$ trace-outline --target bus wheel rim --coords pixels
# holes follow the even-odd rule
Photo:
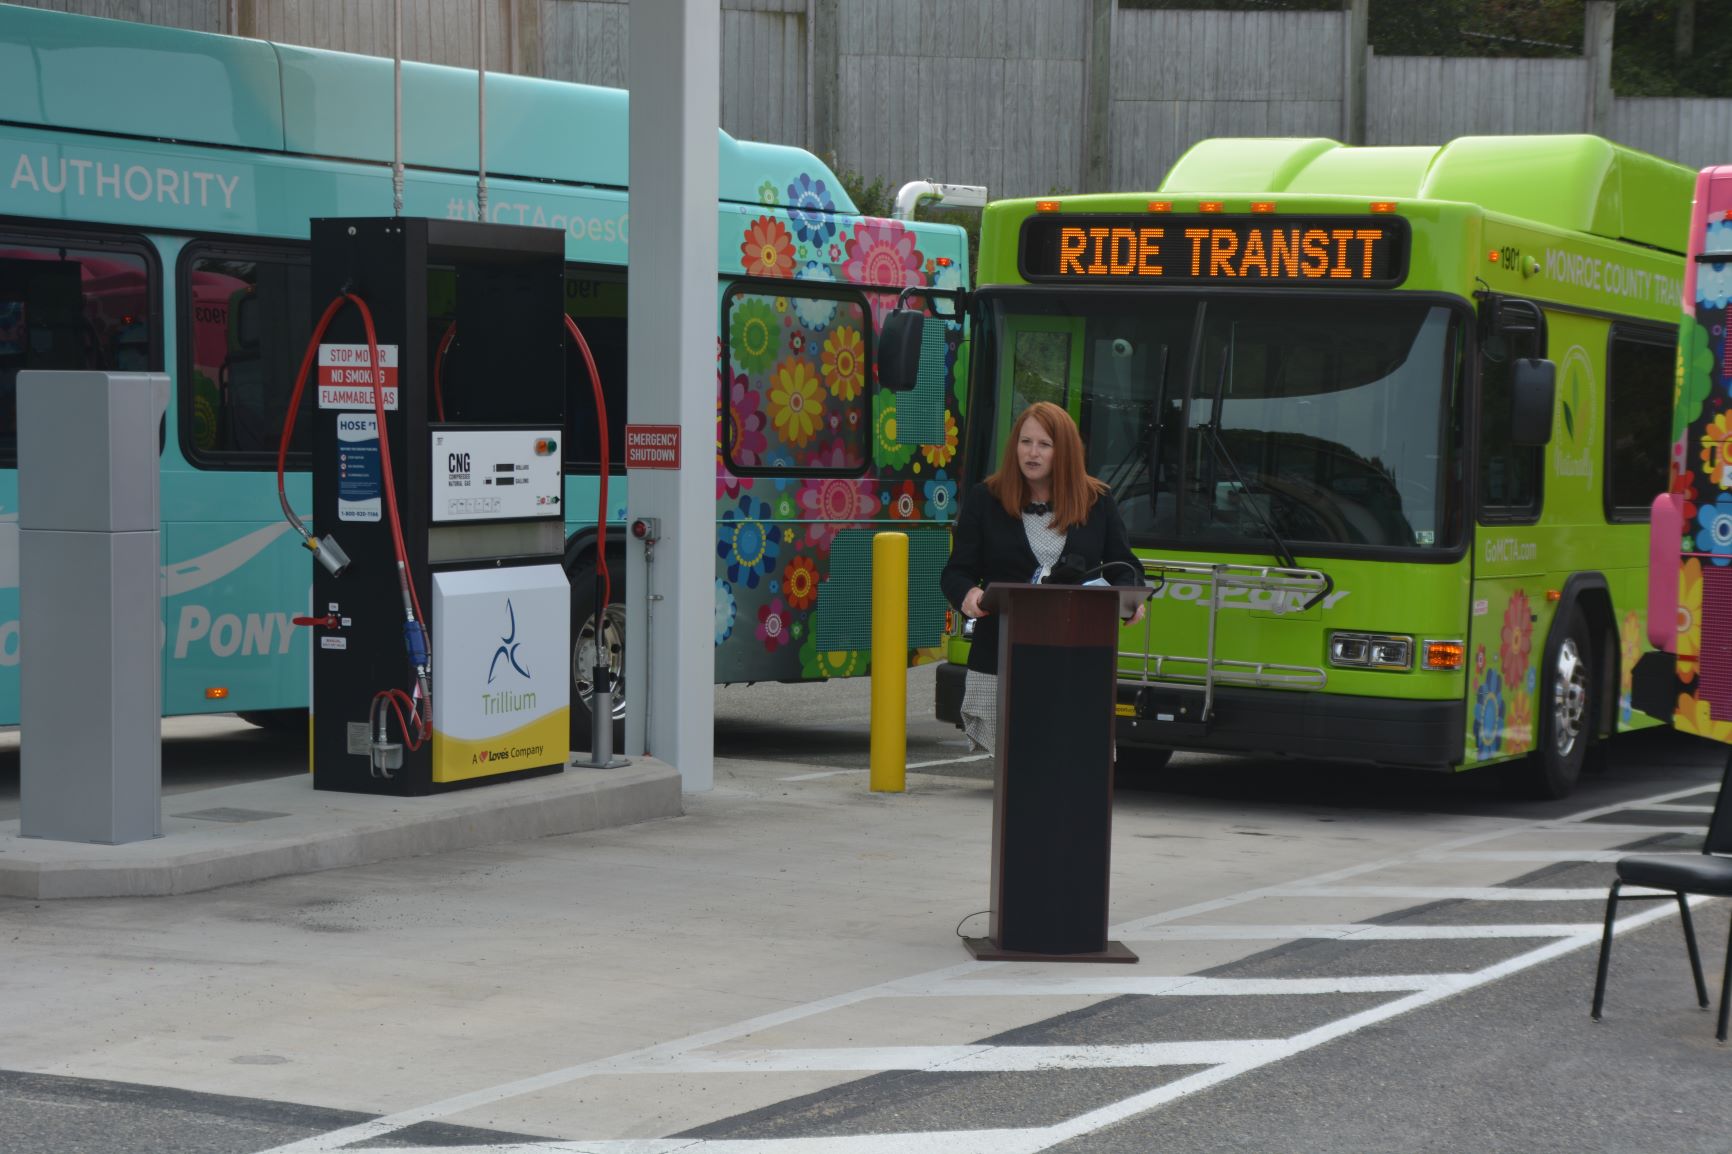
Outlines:
[[[623,718],[625,710],[624,669],[625,609],[623,605],[609,604],[603,612],[602,642],[607,654],[607,665],[613,685],[612,713],[615,720]],[[585,621],[572,648],[572,674],[574,699],[587,703],[592,698],[594,689],[592,673],[595,662],[595,620],[593,614]]]
[[[1565,638],[1559,649],[1552,684],[1553,745],[1560,758],[1570,756],[1580,738],[1587,702],[1587,667],[1573,638]]]

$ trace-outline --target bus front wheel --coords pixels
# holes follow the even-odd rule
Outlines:
[[[1527,795],[1542,799],[1560,799],[1573,792],[1596,738],[1596,662],[1589,627],[1579,608],[1570,608],[1567,619],[1554,626],[1556,642],[1548,645],[1541,696],[1536,703],[1537,747],[1519,767],[1519,783]]]
[[[624,746],[625,689],[624,674],[626,609],[624,603],[625,557],[609,550],[609,598],[598,629],[595,614],[596,584],[600,576],[590,563],[571,573],[571,611],[572,633],[570,671],[572,682],[570,717],[570,747],[577,753],[588,753],[593,749],[591,704],[598,639],[604,665],[609,669],[612,693],[613,750],[617,754]]]

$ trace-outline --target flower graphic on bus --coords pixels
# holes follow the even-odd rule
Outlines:
[[[839,327],[822,343],[821,374],[832,395],[844,401],[852,401],[864,387],[864,374],[865,366],[863,337],[853,327]]]
[[[1695,476],[1682,461],[1687,452],[1681,440],[1674,447],[1675,451],[1669,467],[1669,478],[1668,493],[1679,498],[1682,504],[1682,519],[1687,523],[1695,518],[1698,508],[1696,501]]]
[[[823,553],[827,553],[831,541],[837,531],[851,523],[870,519],[877,514],[879,507],[877,497],[865,489],[861,481],[836,477],[812,478],[806,482],[799,494],[800,503],[807,519],[807,539]]]
[[[858,284],[892,288],[892,293],[867,293],[876,324],[880,324],[895,302],[894,289],[923,285],[923,256],[915,246],[917,238],[898,221],[860,222],[845,242],[847,257],[842,270],[843,279]]]
[[[1700,625],[1703,589],[1703,573],[1699,559],[1691,558],[1685,561],[1680,571],[1677,614],[1676,671],[1680,679],[1691,680],[1697,675],[1701,635]]]
[[[1511,754],[1520,754],[1528,751],[1533,745],[1534,727],[1531,695],[1524,690],[1518,690],[1510,695],[1504,729],[1504,752]]]
[[[1719,567],[1732,563],[1732,496],[1721,495],[1712,507],[1704,507],[1699,511],[1697,520],[1701,528],[1696,537],[1698,550],[1713,554],[1712,563]]]
[[[865,672],[868,664],[865,653],[858,650],[824,650],[819,647],[818,635],[815,630],[808,633],[798,652],[803,676],[808,679],[813,679],[855,676]]]
[[[1695,423],[1712,388],[1714,358],[1710,348],[1708,331],[1694,319],[1685,319],[1677,351],[1672,424],[1672,436],[1675,440],[1682,437],[1689,426]]]
[[[925,498],[924,514],[928,519],[936,521],[948,521],[954,515],[957,499],[957,482],[947,477],[944,470],[940,469],[932,478],[924,483],[923,490]]]
[[[1503,683],[1497,670],[1490,670],[1478,688],[1474,713],[1473,732],[1477,754],[1480,759],[1490,758],[1498,752],[1503,735],[1504,717]]]
[[[923,445],[920,450],[927,463],[935,468],[941,468],[949,464],[954,458],[957,452],[959,437],[955,419],[952,413],[946,409],[944,424],[944,437],[941,443]]]
[[[789,211],[800,239],[815,244],[825,243],[835,233],[836,227],[831,215],[835,210],[835,203],[822,179],[814,180],[810,174],[801,173],[787,188],[792,205]]]
[[[783,592],[791,608],[803,612],[812,608],[815,603],[818,592],[818,580],[816,566],[812,560],[803,556],[796,556],[788,563],[783,574]]]
[[[1722,489],[1732,488],[1732,453],[1732,414],[1722,413],[1715,416],[1702,433],[1700,457],[1703,465],[1703,473],[1709,481]]]
[[[760,297],[744,295],[733,306],[729,334],[731,358],[735,367],[749,373],[764,372],[774,364],[780,346],[780,321],[773,308]]]
[[[892,518],[898,520],[912,520],[918,517],[920,510],[920,498],[914,481],[908,480],[893,488],[886,496],[888,511]]]
[[[715,583],[714,631],[715,645],[720,646],[731,636],[737,616],[737,602],[730,585],[719,577]]]
[[[731,459],[737,464],[749,466],[756,465],[769,447],[765,432],[767,417],[760,409],[760,397],[747,376],[741,373],[735,376],[729,388],[730,444]]]
[[[1701,736],[1720,742],[1732,742],[1732,722],[1714,720],[1711,715],[1711,703],[1706,699],[1690,694],[1680,694],[1673,720],[1675,728],[1680,732]]]
[[[820,395],[821,383],[803,360],[788,360],[777,366],[768,398],[771,421],[776,431],[787,444],[798,448],[808,444],[817,433],[823,418],[823,402]]]
[[[1531,652],[1532,616],[1529,601],[1524,591],[1519,589],[1512,594],[1505,613],[1500,638],[1499,665],[1502,676],[1508,684],[1518,686],[1524,682]]]
[[[875,391],[873,399],[873,423],[876,460],[881,467],[895,469],[906,466],[915,453],[916,446],[899,442],[897,438],[897,424],[895,395],[887,390],[881,389]]]
[[[1704,263],[1699,265],[1696,275],[1697,302],[1717,309],[1725,307],[1732,292],[1732,263]],[[1732,243],[1732,222],[1723,219],[1707,223],[1702,253],[1723,253]]]
[[[795,263],[795,247],[792,236],[781,222],[765,215],[746,228],[741,246],[742,264],[748,274],[769,277],[792,277]]]
[[[779,595],[769,603],[760,607],[758,611],[759,625],[757,629],[757,637],[763,644],[766,651],[773,652],[788,642],[790,629],[787,607]]]
[[[795,298],[793,304],[794,311],[801,324],[816,333],[824,331],[833,319],[837,311],[839,303],[834,297],[801,295]],[[835,277],[825,263],[814,259],[808,261],[796,274],[797,279],[824,284],[835,284]],[[851,306],[851,311],[858,315],[858,306]]]
[[[756,588],[761,577],[774,571],[779,547],[766,525],[770,512],[769,505],[746,494],[740,498],[739,508],[724,510],[719,525],[718,556],[727,562],[726,576],[731,583],[744,582],[747,588]]]

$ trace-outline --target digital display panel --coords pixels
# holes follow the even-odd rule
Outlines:
[[[1167,284],[1397,285],[1405,278],[1409,244],[1407,221],[1395,215],[1309,217],[1269,215],[1051,215],[1032,216],[1023,223],[1019,262],[1025,280]]]

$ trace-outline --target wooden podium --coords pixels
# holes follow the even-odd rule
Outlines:
[[[963,939],[971,955],[980,960],[1136,962],[1136,956],[1120,943],[1107,940],[1117,643],[1121,617],[1149,596],[1146,587],[996,584],[987,589],[981,605],[996,616],[1000,645],[992,851],[990,937]]]

